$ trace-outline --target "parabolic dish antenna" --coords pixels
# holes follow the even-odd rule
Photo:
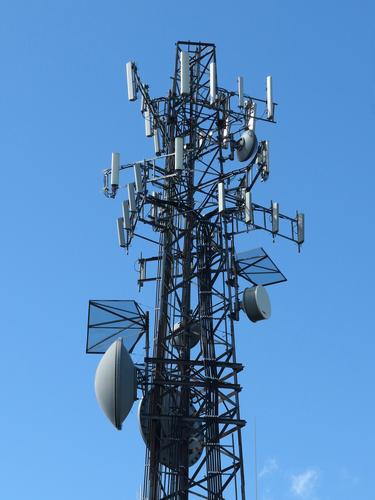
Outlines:
[[[124,346],[121,337],[111,344],[100,361],[95,374],[95,391],[97,400],[104,413],[116,428],[120,431],[123,422],[130,411],[136,398],[137,381],[136,374],[136,369],[130,356],[127,350]]]
[[[242,307],[248,317],[252,322],[256,322],[261,320],[265,320],[269,318],[271,314],[271,305],[269,297],[267,291],[262,285],[258,285],[253,287],[245,289],[243,293]]]
[[[237,144],[237,157],[238,161],[243,162],[248,160],[254,155],[257,150],[258,143],[255,134],[252,130],[246,130],[242,135],[240,139]]]
[[[189,325],[186,330],[182,327],[182,323],[180,322],[174,325],[173,332],[174,338],[173,336],[173,341],[177,348],[182,348],[185,344],[188,349],[192,349],[199,341],[201,337],[201,326],[200,322],[196,322]]]
[[[181,393],[174,389],[171,392],[165,393],[162,399],[162,407],[161,411],[163,418],[161,422],[160,457],[160,462],[164,465],[172,469],[177,469],[180,463],[179,450],[182,435],[187,436],[188,444],[188,454],[189,458],[188,465],[190,467],[198,461],[203,451],[203,433],[202,424],[198,421],[181,422],[179,410],[181,397]],[[152,393],[150,392],[141,399],[138,410],[138,418],[140,431],[145,444],[149,447],[150,437],[150,431],[151,419],[148,417]],[[196,411],[192,403],[190,403],[189,412],[190,416],[194,416]]]

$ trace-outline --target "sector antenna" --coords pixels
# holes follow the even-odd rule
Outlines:
[[[235,91],[221,87],[215,44],[180,40],[176,45],[175,64],[171,87],[165,96],[152,98],[149,85],[142,82],[136,62],[126,63],[127,97],[140,107],[146,135],[154,152],[150,156],[132,161],[117,152],[112,153],[109,167],[105,169],[103,191],[106,197],[118,199],[117,238],[125,259],[136,237],[145,242],[138,263],[138,288],[153,287],[155,295],[155,309],[151,318],[136,300],[90,300],[86,352],[103,355],[97,370],[95,384],[98,401],[109,421],[119,430],[134,404],[138,405],[137,415],[140,438],[145,442],[145,462],[141,500],[186,500],[190,498],[244,500],[249,489],[245,482],[242,435],[246,421],[240,413],[240,391],[241,353],[236,354],[236,337],[248,334],[235,326],[241,316],[250,328],[270,317],[272,309],[267,287],[287,280],[263,247],[255,242],[260,231],[269,233],[271,241],[282,237],[300,248],[304,240],[304,214],[290,216],[281,212],[278,202],[272,200],[268,206],[257,203],[255,193],[270,176],[270,143],[264,136],[267,126],[275,123],[277,105],[271,76],[266,76],[264,97],[255,97],[246,91],[252,86],[241,76],[233,76]],[[141,361],[132,354],[140,347],[143,353]]]

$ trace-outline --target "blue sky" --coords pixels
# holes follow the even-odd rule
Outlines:
[[[273,74],[279,125],[259,128],[258,134],[271,141],[271,177],[253,194],[259,202],[279,201],[281,210],[293,214],[296,208],[306,213],[306,243],[300,255],[293,246],[256,234],[244,247],[264,246],[288,278],[288,282],[271,288],[273,318],[255,327],[242,320],[237,329],[238,359],[247,366],[242,374],[241,415],[249,422],[244,437],[248,499],[254,499],[253,422],[257,420],[259,500],[373,500],[374,409],[373,247],[374,137],[375,106],[374,25],[375,6],[371,1],[240,1],[233,3],[176,2],[64,1],[1,1],[0,6],[0,148],[2,172],[1,215],[1,285],[2,350],[0,366],[2,409],[0,416],[0,498],[7,500],[92,500],[106,498],[135,499],[143,473],[144,449],[133,409],[120,433],[115,431],[98,408],[92,385],[98,357],[84,355],[87,306],[89,298],[134,298],[153,310],[153,291],[151,286],[138,295],[134,263],[141,247],[138,243],[127,257],[117,247],[114,221],[120,210],[120,201],[107,201],[101,194],[101,170],[109,165],[111,151],[119,151],[128,162],[150,154],[153,145],[145,139],[138,104],[128,104],[124,79],[124,62],[135,59],[154,96],[165,94],[173,68],[175,42],[179,39],[199,39],[217,44],[219,84],[234,88],[237,75],[244,75],[248,92],[263,96],[265,75]]]

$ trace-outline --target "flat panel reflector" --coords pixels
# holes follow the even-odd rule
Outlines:
[[[244,279],[254,285],[262,285],[264,286],[278,283],[286,281],[287,279],[268,255],[262,247],[237,254],[235,258],[237,274]]]
[[[146,327],[146,318],[145,314],[139,305],[134,300],[90,300],[89,307],[86,352],[89,353],[100,354],[104,353],[113,342],[118,338],[122,338],[126,348],[131,353],[144,332]]]
[[[134,63],[129,61],[126,65],[127,84],[128,92],[128,97],[129,101],[135,101],[136,99],[135,81],[134,76]]]
[[[272,82],[272,78],[271,76],[267,76],[266,83],[266,90],[267,110],[267,118],[270,120],[274,119],[273,118],[273,99]]]
[[[216,72],[216,65],[213,61],[210,64],[210,103],[213,104],[216,100],[217,91]]]
[[[180,56],[180,61],[181,71],[180,75],[181,79],[180,85],[181,89],[181,93],[182,95],[186,95],[190,94],[190,80],[189,59],[189,54],[186,52],[181,51]]]
[[[120,154],[118,153],[112,153],[111,168],[111,185],[114,186],[118,186],[119,184],[119,179],[120,159]]]
[[[238,76],[238,81],[237,79],[238,87],[238,105],[241,109],[244,105],[244,99],[243,82],[243,78],[242,76]]]

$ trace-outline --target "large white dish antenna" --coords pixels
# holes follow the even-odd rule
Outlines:
[[[262,285],[258,285],[253,287],[245,289],[243,293],[242,307],[249,319],[253,322],[255,322],[268,319],[271,314],[271,305],[269,297],[267,291]]]
[[[243,162],[249,160],[253,156],[257,149],[258,144],[257,139],[253,130],[246,130],[242,135],[240,139],[237,144],[237,157],[238,161]]]
[[[130,411],[136,398],[136,390],[137,386],[136,379],[136,369],[130,356],[127,350],[124,346],[121,337],[110,346],[103,356],[97,368],[95,376],[95,391],[97,400],[104,413],[116,428],[120,431],[123,422]]]

